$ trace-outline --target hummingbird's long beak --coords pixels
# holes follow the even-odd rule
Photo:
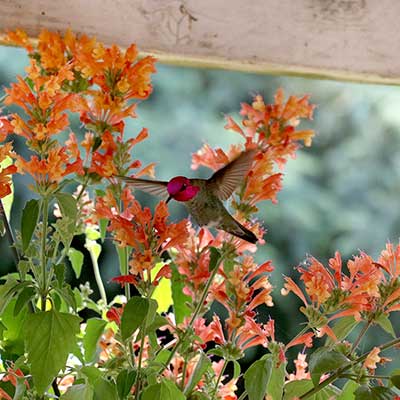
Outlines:
[[[167,198],[166,203],[168,203],[172,198],[169,194],[168,200]]]

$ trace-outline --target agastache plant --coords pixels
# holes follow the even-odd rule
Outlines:
[[[389,243],[376,262],[364,252],[348,262],[345,270],[338,252],[327,267],[311,256],[298,270],[302,284],[287,276],[282,294],[294,293],[304,303],[300,310],[306,321],[295,337],[282,343],[275,331],[279,321],[261,318],[259,307],[274,307],[270,274],[275,269],[270,260],[258,264],[252,254],[264,243],[264,229],[256,214],[265,200],[275,203],[282,186],[282,169],[302,145],[311,146],[314,131],[297,129],[302,119],[312,119],[314,107],[307,96],[285,98],[281,88],[270,105],[258,94],[251,104],[242,103],[240,123],[228,116],[226,128],[240,135],[243,141],[226,152],[206,145],[192,156],[192,169],[204,166],[214,171],[209,181],[178,176],[167,182],[156,181],[153,163],[144,167],[135,155],[135,146],[149,136],[146,128],[127,139],[124,120],[136,117],[137,100],[146,100],[152,92],[151,77],[155,70],[155,58],[139,58],[135,44],[123,51],[116,46],[107,47],[91,37],[42,31],[35,46],[21,29],[7,34],[8,43],[25,47],[31,60],[25,75],[7,88],[0,120],[0,188],[2,229],[14,253],[16,272],[3,277],[0,287],[1,361],[0,399],[138,399],[238,400],[336,398],[350,399],[395,398],[400,375],[375,375],[376,366],[390,361],[381,353],[400,343],[388,316],[400,309],[399,248]],[[15,235],[6,216],[15,173],[28,175],[32,196],[23,209],[20,227]],[[109,299],[101,274],[100,254],[106,236],[115,244],[120,273],[111,280],[122,285],[124,295]],[[101,297],[96,301],[88,283],[72,288],[64,276],[70,267],[79,279],[82,268],[91,268]],[[366,332],[375,324],[393,336],[393,340],[360,352]],[[169,220],[168,197],[184,202],[200,227],[186,219],[173,222]],[[134,194],[139,188],[162,198],[153,210],[141,204]],[[241,364],[247,350],[261,345],[264,353],[243,372]],[[91,263],[83,264],[84,254],[73,246],[73,237],[83,235]],[[70,119],[76,113],[82,124],[82,134],[71,130]],[[24,151],[13,150],[12,141],[17,135],[23,139]],[[290,361],[288,349],[301,345],[297,358]],[[80,315],[89,310],[97,316],[83,320]],[[225,311],[220,315],[215,313],[214,302]],[[318,336],[321,346],[310,355]],[[9,112],[8,106],[17,106],[19,111]],[[334,385],[340,379],[345,386]],[[351,341],[353,331],[359,334]]]

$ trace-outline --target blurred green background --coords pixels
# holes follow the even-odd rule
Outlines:
[[[315,129],[317,134],[312,147],[301,149],[296,160],[290,160],[285,171],[284,188],[278,197],[279,203],[275,205],[268,202],[261,203],[259,217],[267,227],[266,244],[260,248],[256,256],[258,261],[272,260],[276,268],[272,277],[277,307],[262,311],[277,319],[277,335],[279,340],[287,341],[299,328],[300,314],[294,306],[294,296],[282,297],[279,292],[283,282],[282,275],[295,275],[293,268],[300,263],[310,254],[325,262],[339,249],[345,259],[362,250],[376,257],[389,239],[398,243],[400,216],[398,204],[400,191],[400,133],[400,91],[395,87],[346,83],[289,77],[250,74],[219,70],[182,68],[158,65],[158,71],[154,78],[154,94],[137,108],[138,118],[127,123],[126,135],[136,135],[143,126],[149,128],[150,138],[135,147],[134,157],[142,160],[144,164],[157,161],[156,177],[160,179],[168,179],[174,175],[207,176],[208,170],[190,171],[191,154],[199,149],[204,142],[227,149],[231,143],[241,141],[238,134],[224,130],[224,115],[229,114],[237,117],[241,102],[250,102],[254,94],[261,93],[270,103],[277,88],[282,87],[287,95],[311,94],[311,101],[317,105],[313,121],[302,126]],[[28,61],[24,51],[19,49],[0,47],[0,78],[1,90],[15,79],[16,74],[23,74]],[[21,212],[24,204],[30,195],[25,177],[15,177],[15,198],[11,221],[14,228],[19,229]],[[101,272],[105,281],[118,274],[115,254],[112,246],[108,243],[100,259]],[[2,261],[0,267],[2,275],[13,268],[11,254],[3,237],[1,244]],[[180,204],[171,204],[172,220],[185,217],[185,209]],[[81,275],[81,282],[95,280],[89,263]],[[153,206],[157,200],[140,193],[138,199]],[[119,290],[117,286],[106,283],[110,296]],[[79,130],[76,120],[71,128]],[[15,139],[17,149],[22,141]]]

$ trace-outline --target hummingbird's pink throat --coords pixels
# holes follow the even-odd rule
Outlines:
[[[178,201],[188,201],[192,199],[199,191],[201,189],[197,186],[192,185],[189,179],[182,176],[178,176],[173,178],[168,182],[167,186],[167,190],[170,197]]]

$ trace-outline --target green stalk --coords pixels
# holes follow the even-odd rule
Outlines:
[[[244,400],[248,394],[247,395],[247,391],[243,391],[243,392],[238,399],[239,400]]]
[[[218,376],[216,384],[212,395],[211,400],[214,400],[218,390],[218,386],[221,380],[226,368],[229,361],[225,359],[224,362],[223,366]]]
[[[92,246],[88,245],[90,246],[85,246],[88,250],[91,258],[93,269],[95,277],[96,283],[98,287],[100,294],[102,300],[105,306],[108,304],[106,293],[101,276],[98,263],[97,257]]]
[[[340,378],[344,372],[351,368],[355,365],[365,360],[369,354],[369,352],[366,352],[355,360],[344,366],[340,368],[332,375],[326,379],[317,386],[307,392],[301,396],[300,395],[300,400],[303,400],[311,397],[320,391],[331,383]],[[390,348],[399,344],[400,342],[400,338],[397,338],[385,344],[378,347],[381,352]]]
[[[181,338],[178,339],[174,347],[171,351],[169,356],[165,364],[165,368],[169,365],[180,346],[185,339],[192,327],[203,305],[208,293],[210,287],[218,271],[218,265],[223,261],[223,256],[221,256],[220,260],[217,261],[216,265],[209,278],[204,288],[201,298],[196,307],[192,317]],[[161,373],[164,368],[163,368],[158,372]]]
[[[146,332],[146,325],[147,319],[146,317],[141,327],[141,337],[140,348],[138,357],[138,361],[137,372],[135,382],[135,398],[139,400],[141,385],[141,373],[142,363],[144,344],[146,335],[145,330]]]
[[[44,311],[46,310],[47,288],[47,268],[46,245],[47,234],[48,220],[48,213],[49,205],[48,198],[45,196],[42,201],[42,227],[41,250],[41,277],[42,281],[41,296],[41,310]]]

